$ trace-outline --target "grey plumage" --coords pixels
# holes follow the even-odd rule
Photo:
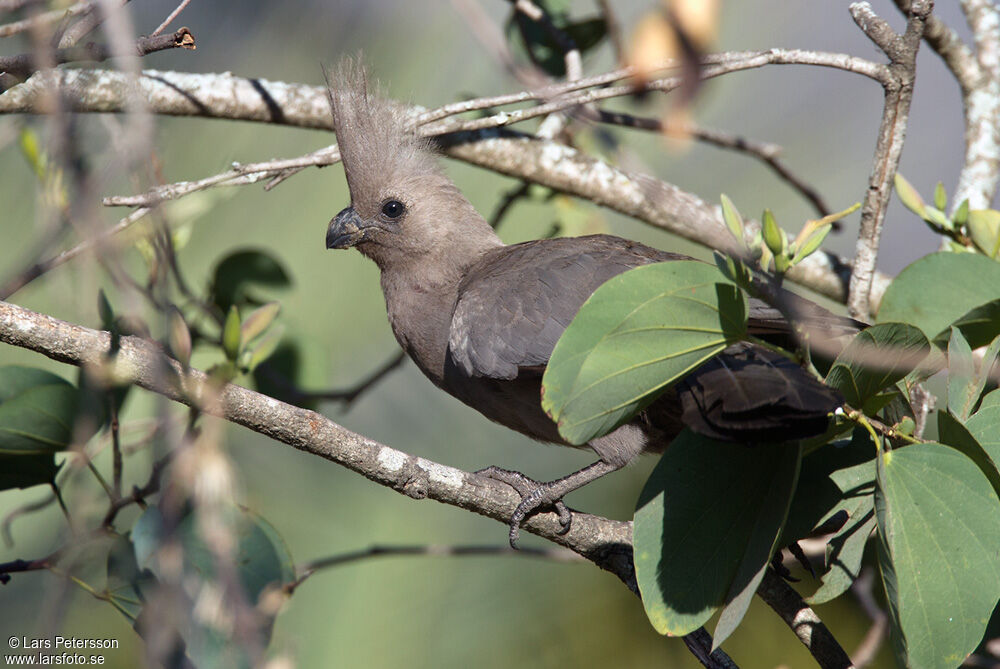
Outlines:
[[[609,278],[640,265],[686,258],[608,235],[542,240],[506,246],[440,169],[428,144],[407,130],[405,113],[370,89],[360,64],[348,61],[334,74],[331,95],[335,125],[351,195],[351,204],[331,221],[327,234],[327,248],[355,247],[379,265],[390,325],[401,346],[433,383],[496,422],[539,440],[565,444],[540,405],[541,378],[556,341],[589,295]],[[512,523],[512,542],[520,519],[540,505],[555,503],[565,521],[568,516],[558,499],[567,492],[632,460],[640,452],[660,452],[685,425],[711,437],[734,441],[795,439],[823,432],[829,412],[842,402],[838,395],[779,354],[748,344],[734,345],[666,392],[633,422],[590,444],[602,461],[559,481],[529,489]],[[788,337],[790,328],[775,309],[751,299],[749,331],[762,336]],[[817,319],[837,319],[810,303],[806,311]],[[516,484],[516,474],[493,469],[498,478]]]

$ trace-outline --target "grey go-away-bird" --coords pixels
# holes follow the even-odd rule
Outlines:
[[[494,421],[540,441],[566,445],[553,422],[541,409],[541,377],[557,340],[590,294],[612,276],[642,265],[689,258],[609,235],[546,239],[507,246],[440,168],[430,143],[407,130],[405,112],[369,89],[363,67],[353,61],[342,65],[329,81],[335,128],[352,201],[330,221],[325,240],[327,249],[356,248],[379,266],[389,322],[400,345],[432,383]],[[523,497],[511,521],[510,536],[513,545],[523,518],[542,506],[554,506],[566,530],[571,518],[561,500],[564,495],[631,462],[639,453],[660,452],[685,426],[715,439],[738,442],[793,440],[821,434],[827,426],[829,413],[843,402],[839,395],[782,355],[753,344],[740,343],[725,350],[670,389],[632,421],[589,443],[599,458],[596,463],[553,482],[538,483],[518,473],[491,467],[481,473],[511,484]],[[789,334],[789,327],[776,310],[753,298],[750,302],[749,331],[762,337]]]

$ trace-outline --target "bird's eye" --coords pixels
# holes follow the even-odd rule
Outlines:
[[[402,203],[396,200],[389,200],[383,204],[381,211],[383,215],[391,219],[396,219],[404,213],[405,207]]]

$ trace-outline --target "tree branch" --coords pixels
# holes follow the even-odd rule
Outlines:
[[[977,53],[967,46],[955,31],[935,16],[929,16],[925,25],[923,37],[945,63],[959,84],[963,102],[965,154],[952,203],[952,212],[967,198],[971,209],[988,208],[995,197],[1000,180],[1000,7],[990,2],[967,0],[961,4],[976,41]],[[896,5],[905,13],[910,10],[912,0],[895,0]]]
[[[788,625],[813,656],[819,665],[825,669],[847,669],[853,666],[849,657],[814,611],[808,606],[797,592],[772,570],[767,569],[758,592],[760,596]]]
[[[133,88],[128,77],[116,72],[84,70],[41,71],[26,82],[0,95],[0,113],[43,113],[45,91],[59,83],[78,112],[120,112],[126,110],[130,92],[137,88],[152,113],[277,123],[301,127],[331,129],[332,123],[324,88],[236,77],[230,74],[207,75],[146,71]],[[442,139],[443,148],[447,155],[485,168],[591,200],[619,212],[709,247],[729,238],[716,207],[683,190],[649,176],[631,174],[598,159],[555,142],[491,129]],[[818,252],[789,272],[789,279],[843,303],[850,270],[848,262],[830,253]],[[781,50],[746,55],[756,61],[781,57],[788,61],[804,60]],[[235,169],[219,179],[220,183],[240,177],[251,183],[265,178]],[[873,278],[873,302],[877,300],[890,280],[877,273]],[[295,161],[322,164],[315,156],[324,152],[331,163],[335,146],[314,153],[312,162],[295,159],[282,164],[285,170]],[[814,62],[850,58],[833,55],[828,58],[811,58]]]
[[[194,369],[187,372],[154,343],[135,337],[119,337],[120,346],[111,363],[106,359],[111,345],[110,333],[81,327],[4,302],[0,302],[0,341],[38,352],[62,363],[105,369],[117,382],[133,384],[240,425],[281,442],[342,465],[367,478],[415,499],[433,499],[507,523],[521,498],[506,484],[407,454],[350,431],[315,412],[293,406],[236,385],[227,385],[220,391],[218,401],[207,401],[214,393],[205,374]],[[634,575],[631,564],[631,524],[574,511],[572,528],[564,535],[555,513],[538,513],[527,521],[524,529],[570,549],[613,573],[634,588]]]
[[[885,213],[891,194],[891,181],[897,169],[904,142],[910,104],[912,100],[917,52],[924,30],[924,23],[933,6],[933,1],[917,0],[909,13],[906,31],[903,35],[897,35],[890,26],[875,14],[868,2],[855,2],[850,7],[852,17],[865,34],[889,56],[891,63],[888,68],[889,76],[884,82],[885,99],[868,188],[862,210],[860,229],[850,281],[848,311],[855,318],[868,321],[872,312],[871,293]]]
[[[109,45],[90,42],[84,45],[56,49],[51,54],[47,54],[44,63],[40,61],[37,53],[24,53],[12,56],[0,57],[0,71],[20,78],[24,78],[51,62],[56,65],[74,62],[100,62],[115,56],[112,49]],[[134,48],[135,55],[141,57],[150,53],[175,48],[195,50],[195,40],[188,28],[183,27],[171,34],[137,38]]]
[[[68,7],[47,12],[15,22],[0,26],[0,38],[6,37],[26,31],[36,26],[55,23],[74,16],[89,12],[93,9],[95,3],[87,1],[85,2],[78,2]]]
[[[40,353],[59,362],[95,368],[117,383],[130,383],[237,424],[291,446],[339,464],[379,484],[416,499],[432,499],[507,523],[520,500],[519,495],[505,484],[402,452],[350,431],[315,412],[293,406],[236,385],[214,388],[205,373],[192,369],[185,370],[178,362],[169,358],[157,344],[132,336],[119,337],[116,355],[109,360],[111,334],[78,326],[4,302],[0,302],[0,341]],[[631,524],[574,511],[571,529],[563,534],[556,513],[537,513],[525,522],[525,530],[565,547],[615,575],[638,596],[633,563]],[[701,628],[683,638],[688,647],[708,667],[736,667],[722,651],[711,652],[712,640]],[[795,609],[763,592],[761,596],[787,620],[798,621]],[[149,486],[155,486],[162,463],[151,473]],[[135,501],[133,497],[120,499],[119,507]],[[103,526],[108,526],[115,516],[109,515]]]

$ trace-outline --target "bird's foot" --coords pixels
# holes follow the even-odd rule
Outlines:
[[[512,515],[509,528],[509,540],[511,547],[516,549],[520,526],[527,516],[544,507],[551,506],[557,514],[561,529],[559,534],[564,534],[569,531],[571,523],[571,513],[562,500],[561,486],[552,485],[559,482],[543,483],[539,482],[518,472],[490,466],[474,473],[511,485],[521,496],[521,501]]]

